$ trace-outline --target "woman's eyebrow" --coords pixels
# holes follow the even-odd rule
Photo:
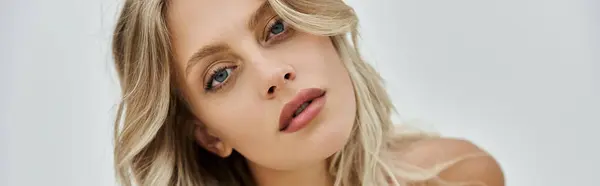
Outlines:
[[[226,52],[230,50],[229,46],[225,44],[221,43],[219,44],[213,44],[205,46],[200,49],[192,55],[192,56],[188,61],[185,70],[186,77],[187,77],[193,67],[194,66],[199,63],[202,59],[206,57],[217,53]]]
[[[261,18],[265,17],[268,14],[272,12],[272,10],[270,4],[269,5],[268,1],[266,1],[253,13],[248,22],[248,29],[252,32],[261,20]]]

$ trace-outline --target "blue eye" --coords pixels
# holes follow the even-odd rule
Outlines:
[[[213,71],[212,75],[211,75],[209,80],[207,81],[205,86],[205,90],[210,91],[214,89],[215,88],[220,88],[226,81],[230,76],[235,67],[223,67]]]
[[[294,29],[288,24],[280,18],[274,18],[269,21],[269,26],[264,30],[265,34],[263,40],[266,44],[274,44],[278,42],[282,41],[290,37],[294,33]]]
[[[270,29],[270,34],[278,35],[279,34],[285,31],[285,25],[281,22],[283,21],[279,20],[273,24]]]
[[[231,71],[231,69],[224,69],[226,70],[221,70],[219,71],[213,76],[213,80],[217,82],[220,82],[221,83],[225,81],[229,75],[229,74]]]

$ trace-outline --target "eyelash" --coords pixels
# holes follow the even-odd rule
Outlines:
[[[275,42],[279,41],[283,39],[290,34],[293,30],[290,26],[289,24],[288,24],[282,19],[278,17],[274,17],[276,18],[272,18],[270,22],[267,24],[266,29],[264,36],[264,42],[267,43]],[[284,31],[276,35],[272,36],[269,35],[271,35],[271,31],[273,28],[277,23],[279,23],[283,24]]]
[[[212,71],[208,76],[209,78],[205,83],[204,88],[206,92],[215,92],[219,90],[229,82],[232,75],[237,68],[238,67],[234,65],[231,65],[227,66],[223,66],[213,70]],[[215,77],[219,72],[227,69],[231,69],[227,77],[223,82],[216,86],[213,86],[212,84]]]

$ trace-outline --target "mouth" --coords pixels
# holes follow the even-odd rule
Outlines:
[[[281,112],[279,126],[279,131],[291,133],[299,130],[306,126],[310,121],[316,117],[324,105],[325,101],[325,95],[326,91],[322,89],[318,88],[302,89],[294,98],[285,105]]]

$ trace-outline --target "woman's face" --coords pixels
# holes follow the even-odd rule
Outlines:
[[[295,30],[277,17],[264,0],[172,0],[168,7],[168,23],[172,36],[172,45],[181,88],[190,104],[193,112],[212,134],[219,138],[223,143],[237,151],[253,163],[272,169],[287,170],[323,160],[342,148],[348,140],[355,117],[356,106],[353,88],[347,71],[328,37],[314,35]],[[312,100],[309,105],[295,116],[296,112],[303,102]]]

